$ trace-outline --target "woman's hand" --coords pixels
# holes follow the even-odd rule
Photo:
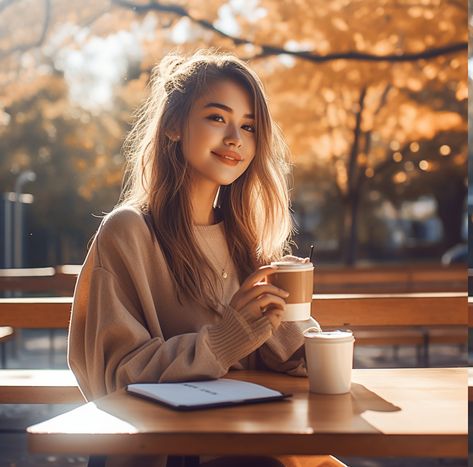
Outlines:
[[[232,298],[230,305],[233,309],[239,312],[245,311],[256,320],[264,315],[270,320],[273,330],[277,329],[281,323],[282,315],[285,304],[284,298],[288,298],[289,293],[271,284],[262,281],[268,276],[276,272],[278,269],[269,265],[261,267],[247,278]]]

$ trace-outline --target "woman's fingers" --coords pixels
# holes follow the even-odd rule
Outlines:
[[[271,294],[283,298],[283,299],[288,297],[289,293],[284,290],[277,287],[271,284],[261,283],[255,285],[250,289],[246,291],[244,290],[232,299],[232,306],[236,309],[240,309],[247,305],[252,301],[256,299],[261,295],[266,294]]]
[[[278,308],[282,310],[284,310],[285,304],[286,304],[284,300],[280,297],[270,294],[263,294],[255,301],[258,305],[260,310],[264,310],[266,308],[271,306],[271,308]]]
[[[279,327],[282,321],[282,318],[283,314],[282,310],[276,309],[272,309],[265,312],[265,316],[269,319],[274,332]]]
[[[254,286],[257,283],[262,281],[266,276],[276,273],[278,268],[270,265],[266,265],[261,267],[245,279],[240,288],[240,290],[247,290]]]
[[[285,305],[285,301],[281,298],[270,294],[264,294],[259,297],[243,307],[236,309],[237,313],[239,311],[245,310],[251,314],[252,319],[256,320],[260,318],[264,315],[270,317],[270,316],[282,314],[284,310]]]

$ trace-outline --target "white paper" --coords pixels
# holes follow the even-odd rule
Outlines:
[[[188,406],[188,407],[205,405],[248,401],[281,396],[280,392],[252,383],[229,379],[216,379],[218,380],[191,382],[171,383],[154,383],[134,384],[128,385],[128,390],[135,393],[161,401],[174,406]]]

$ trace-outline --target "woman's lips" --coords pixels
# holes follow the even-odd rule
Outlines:
[[[217,153],[212,151],[212,154],[216,157],[217,157],[219,161],[227,165],[232,166],[236,166],[241,160],[236,159],[231,157],[232,156],[221,155]]]

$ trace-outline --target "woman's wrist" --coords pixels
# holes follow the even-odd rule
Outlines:
[[[271,325],[268,319],[263,316],[255,320],[248,312],[242,311],[237,311],[228,305],[224,312],[221,322],[209,327],[208,331],[209,337],[209,345],[222,366],[229,367],[248,355],[262,345],[265,341],[271,337]]]

